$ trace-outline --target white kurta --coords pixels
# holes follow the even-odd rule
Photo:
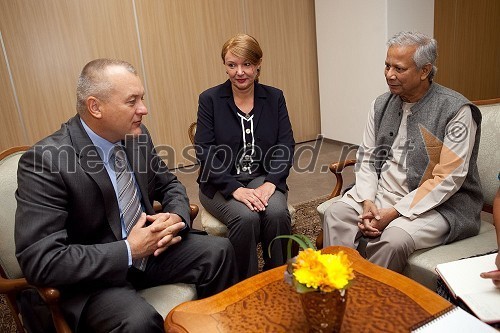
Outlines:
[[[403,103],[403,115],[399,130],[392,146],[392,155],[384,164],[379,178],[369,162],[375,159],[374,153],[376,146],[375,140],[374,107],[373,101],[364,134],[362,143],[357,153],[356,178],[356,185],[339,200],[351,206],[360,214],[363,208],[361,203],[365,200],[371,200],[380,208],[393,207],[403,216],[392,221],[386,228],[398,227],[408,232],[414,241],[416,249],[438,245],[443,242],[449,229],[448,223],[434,208],[444,202],[460,188],[466,177],[477,128],[469,106],[462,107],[448,125],[447,134],[443,141],[443,148],[439,150],[439,160],[432,171],[432,176],[426,180],[416,189],[410,192],[406,178],[406,169],[407,121],[414,103]],[[428,151],[432,152],[432,147],[428,147]]]

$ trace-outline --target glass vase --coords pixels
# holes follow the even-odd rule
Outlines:
[[[336,290],[328,293],[322,292],[309,292],[300,294],[300,298],[303,310],[309,326],[309,332],[324,333],[340,332],[341,327],[347,303],[347,290]]]

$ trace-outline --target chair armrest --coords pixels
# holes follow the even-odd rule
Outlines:
[[[157,213],[161,213],[162,211],[162,204],[159,202],[155,200],[153,203],[153,208],[156,214]]]
[[[188,134],[191,144],[194,144],[194,139],[197,127],[197,122],[194,122],[189,126],[188,130]]]
[[[191,221],[189,226],[191,229],[193,220],[196,218],[199,212],[199,207],[195,204],[190,204],[190,213],[189,211]],[[162,205],[158,201],[154,201],[153,206],[154,211],[157,213],[161,213],[162,211]]]
[[[190,209],[191,225],[193,221],[197,216],[199,212],[199,207],[195,204],[190,204]]]
[[[30,286],[25,278],[11,279],[7,279],[3,277],[0,276],[0,293],[3,294],[16,293],[19,291],[29,288]]]
[[[60,297],[60,293],[57,289],[51,288],[36,288],[44,301],[48,306],[51,312],[53,320],[57,333],[72,333],[62,314],[59,307],[58,302]],[[7,279],[0,276],[0,293],[10,295],[14,295],[18,292],[25,289],[32,288],[34,287],[29,284],[25,278],[11,279]],[[16,306],[16,313],[18,311]],[[17,326],[17,320],[16,323]]]
[[[46,287],[38,287],[37,290],[40,295],[44,301],[48,306],[50,310],[55,328],[57,333],[70,333],[72,332],[67,323],[60,309],[59,304],[59,300],[61,295],[59,290],[54,288]]]
[[[344,169],[346,167],[355,165],[356,161],[354,158],[349,160],[345,160],[340,162],[331,163],[329,167],[330,171],[335,174],[336,180],[336,184],[332,192],[327,200],[341,195],[343,184],[343,179],[342,172]],[[323,229],[322,227],[316,239],[316,245],[317,249],[323,249]]]
[[[345,167],[352,166],[356,163],[356,160],[352,159],[350,160],[346,160],[339,162],[337,162],[330,164],[329,168],[331,172],[335,174],[336,180],[336,184],[332,192],[328,198],[332,198],[340,195],[343,185],[343,180],[342,173],[341,173]]]
[[[60,297],[60,291],[57,289],[49,287],[37,287],[37,290],[40,295],[46,304],[51,305],[55,304],[59,301]]]

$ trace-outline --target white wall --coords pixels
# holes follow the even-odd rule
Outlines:
[[[378,0],[374,1],[358,0],[315,0],[320,100],[321,128],[324,137],[349,143],[360,144],[371,101],[388,89],[383,74],[387,40],[397,32],[404,30],[413,30],[433,35],[434,7],[434,0]]]
[[[387,40],[395,34],[401,31],[417,31],[432,36],[434,31],[434,0],[387,0],[387,13],[388,18],[387,23]]]

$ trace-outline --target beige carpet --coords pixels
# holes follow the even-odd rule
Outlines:
[[[327,196],[294,205],[296,210],[294,218],[295,222],[293,229],[293,233],[306,235],[314,242],[321,229],[320,220],[319,216],[316,210],[316,207],[327,199]],[[4,295],[0,295],[0,333],[10,333],[15,332],[15,326],[12,317],[7,309],[6,302]]]

